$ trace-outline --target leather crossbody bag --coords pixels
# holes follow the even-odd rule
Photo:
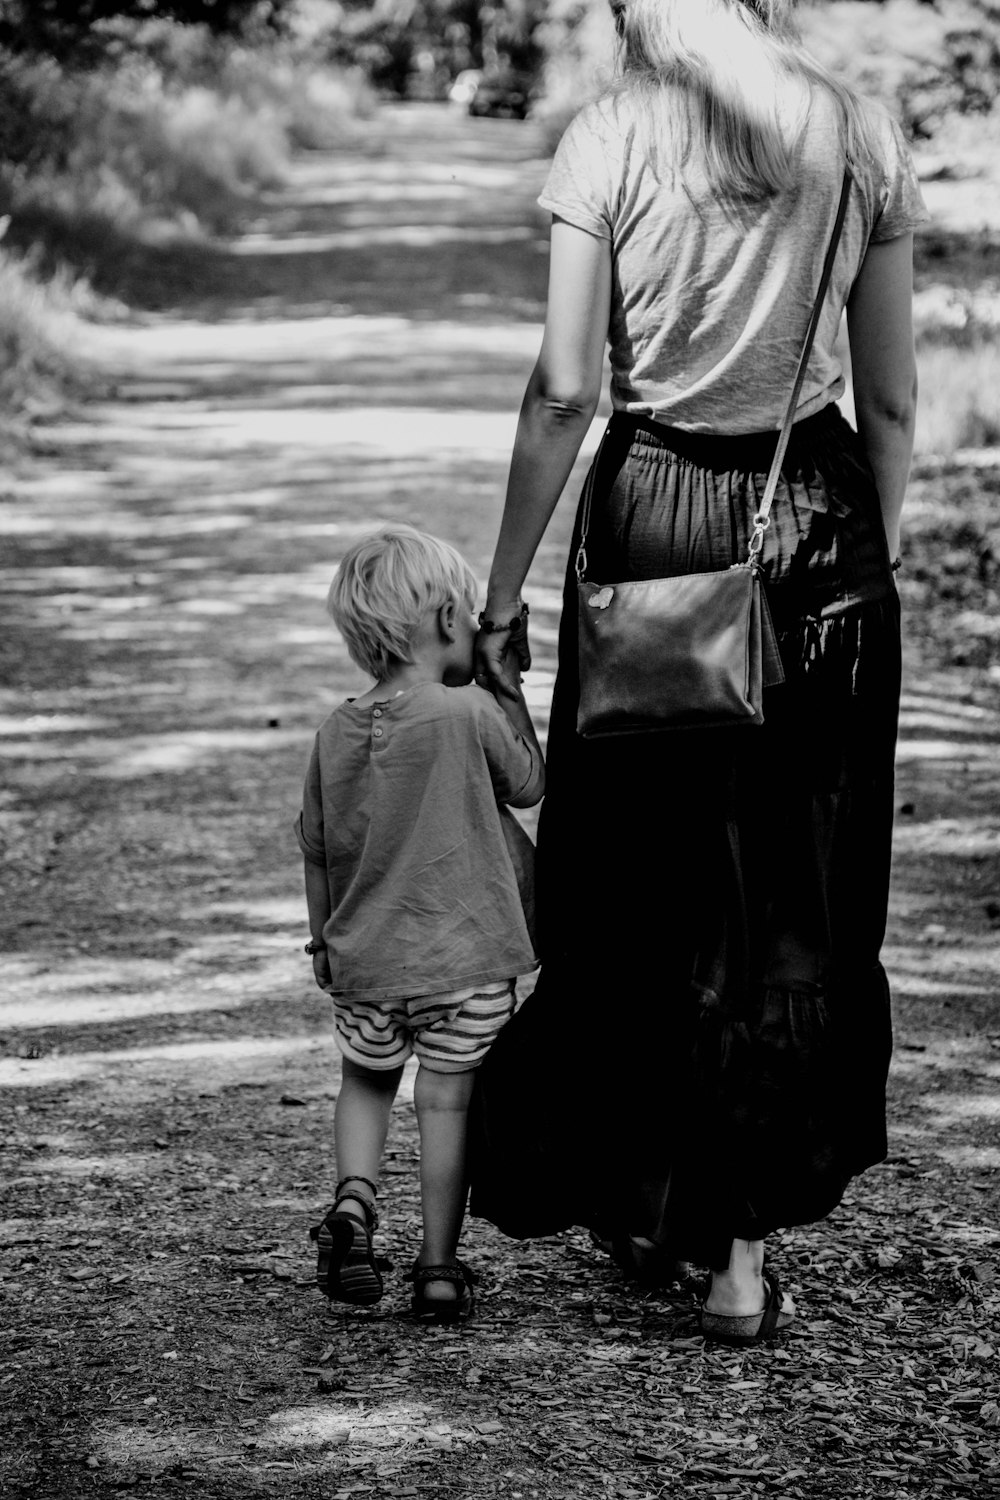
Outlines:
[[[586,544],[599,451],[588,476],[582,512],[580,541],[576,557],[580,689],[577,729],[584,738],[682,728],[757,725],[763,723],[763,689],[784,679],[760,574],[760,554],[806,370],[844,222],[851,183],[849,168],[845,174],[836,218],[793,385],[760,505],[754,517],[745,559],[724,570],[641,581],[599,583],[587,578]]]

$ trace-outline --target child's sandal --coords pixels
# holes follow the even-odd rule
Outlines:
[[[447,1324],[462,1321],[468,1318],[472,1311],[474,1300],[473,1286],[476,1278],[473,1272],[459,1260],[453,1264],[447,1265],[421,1266],[415,1262],[408,1279],[415,1283],[411,1304],[414,1315],[421,1321]],[[460,1289],[456,1298],[445,1301],[426,1297],[426,1287],[430,1282],[449,1281]]]
[[[345,1188],[346,1183],[362,1182],[375,1193],[376,1187],[366,1179],[351,1177],[338,1183],[334,1203],[322,1222],[310,1229],[310,1237],[317,1245],[316,1285],[328,1298],[360,1305],[371,1305],[383,1296],[383,1282],[378,1261],[374,1254],[372,1236],[379,1222],[374,1203],[365,1193]],[[349,1198],[361,1203],[364,1210],[364,1218],[349,1210],[338,1211],[338,1205]]]

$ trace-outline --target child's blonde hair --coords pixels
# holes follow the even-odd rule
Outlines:
[[[390,525],[357,541],[344,556],[328,592],[327,609],[345,641],[351,660],[377,680],[383,680],[393,662],[409,663],[412,637],[426,611],[451,602],[475,608],[479,584],[467,563],[451,545],[405,524]]]

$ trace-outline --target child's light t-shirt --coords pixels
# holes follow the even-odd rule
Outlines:
[[[692,431],[733,434],[780,429],[836,214],[845,165],[840,126],[832,98],[817,87],[813,93],[800,140],[796,185],[773,198],[735,211],[724,206],[692,162],[675,175],[669,169],[669,142],[661,148],[668,165],[655,171],[643,142],[645,130],[627,93],[588,105],[574,118],[559,144],[539,204],[569,223],[611,243],[613,259],[612,300],[609,335],[613,408]],[[928,220],[909,153],[896,123],[875,113],[882,161],[856,167],[842,237],[797,408],[797,421],[814,414],[844,393],[844,375],[834,347],[845,305],[868,247],[908,233]]]
[[[533,847],[507,807],[534,803],[538,755],[514,729],[490,693],[476,686],[453,688],[425,683],[384,702],[359,708],[350,700],[339,706],[319,728],[308,768],[296,833],[305,858],[327,869],[332,911],[323,931],[332,975],[331,993],[373,998],[433,994],[514,977],[538,966],[529,932]]]

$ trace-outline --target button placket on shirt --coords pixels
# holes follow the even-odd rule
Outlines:
[[[384,725],[376,722],[372,728],[372,748],[376,750],[383,748],[385,741]],[[372,711],[372,715],[373,721],[378,721],[382,719],[383,715],[383,709],[376,707]]]

